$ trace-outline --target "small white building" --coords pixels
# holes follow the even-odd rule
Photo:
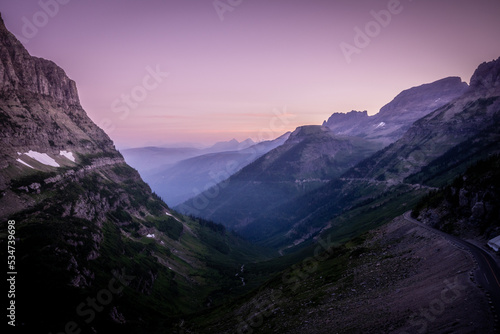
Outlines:
[[[500,235],[488,241],[488,246],[489,246],[496,251],[498,251],[500,248]]]

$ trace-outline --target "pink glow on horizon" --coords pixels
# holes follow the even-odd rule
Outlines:
[[[119,147],[172,142],[201,142],[208,143],[235,138],[241,141],[249,137],[256,140],[271,127],[276,137],[301,125],[320,124],[334,112],[347,112],[351,110],[368,110],[369,114],[374,114],[402,90],[449,76],[459,76],[466,82],[479,64],[499,57],[500,2],[493,0],[400,1],[401,12],[391,16],[389,23],[347,62],[339,46],[342,42],[354,44],[355,27],[363,28],[375,17],[369,12],[385,10],[393,0],[330,1],[316,0],[259,0],[245,1],[224,14],[222,22],[210,1],[191,2],[170,0],[81,2],[74,0],[59,6],[57,13],[24,44],[31,54],[52,60],[62,67],[77,84],[82,105],[89,115],[98,125],[111,124],[106,130]],[[8,28],[19,38],[23,36],[23,16],[30,20],[42,9],[37,1],[20,0],[0,5],[0,10]],[[147,89],[142,88],[148,69],[158,67],[169,74],[154,86],[154,81],[146,80]],[[280,127],[270,125],[275,117],[273,110],[284,108],[294,117]],[[122,102],[117,109],[116,99],[134,92],[143,93],[125,113]],[[45,4],[57,0],[43,0]]]

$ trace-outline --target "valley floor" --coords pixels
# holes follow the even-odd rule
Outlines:
[[[408,221],[401,216],[390,223],[370,233],[364,242],[349,246],[343,251],[335,252],[327,258],[306,262],[291,275],[276,278],[258,291],[250,300],[240,300],[224,310],[216,310],[211,314],[185,321],[181,331],[187,333],[391,333],[493,333],[495,329],[495,319],[485,294],[474,282],[475,263],[470,254],[458,248],[441,236]]]

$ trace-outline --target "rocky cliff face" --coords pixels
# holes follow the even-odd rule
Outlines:
[[[0,18],[0,82],[0,90],[3,94],[8,91],[25,91],[41,95],[50,97],[60,103],[67,105],[79,105],[79,101],[75,82],[69,79],[61,68],[52,62],[44,59],[30,56],[26,50],[18,40],[7,30],[2,19]]]
[[[328,127],[335,133],[353,136],[359,136],[363,138],[376,140],[386,145],[390,144],[400,138],[408,129],[412,123],[444,105],[463,94],[468,89],[468,85],[462,81],[457,77],[449,77],[427,84],[405,90],[399,94],[389,103],[380,109],[380,112],[372,116],[368,116],[366,112],[360,112],[352,111],[346,114],[337,113],[332,115],[323,125]]]
[[[160,318],[162,329],[171,316],[201,309],[214,289],[222,289],[220,283],[241,285],[240,279],[232,275],[230,280],[219,272],[237,269],[250,258],[233,259],[231,250],[238,249],[238,254],[248,254],[249,246],[213,224],[207,228],[196,221],[178,216],[143,182],[136,170],[128,166],[109,138],[87,115],[80,105],[75,84],[58,66],[49,61],[31,56],[0,21],[0,189],[0,234],[7,235],[7,221],[15,221],[17,246],[15,270],[20,273],[16,282],[17,324],[23,327],[23,332],[62,332],[71,327],[77,332],[137,332],[139,327],[146,332],[155,332]],[[97,296],[98,301],[103,292],[106,300],[93,309],[85,301]],[[206,265],[206,257],[213,258],[214,251],[217,257],[212,268]],[[0,252],[1,258],[7,258],[5,237]]]
[[[2,123],[0,161],[0,191],[6,191],[11,175],[27,173],[31,170],[48,171],[48,165],[39,162],[34,156],[26,153],[35,152],[55,161],[60,166],[73,166],[82,161],[80,155],[99,154],[118,159],[122,163],[124,162],[108,136],[90,120],[80,105],[75,82],[67,77],[64,71],[51,61],[31,56],[23,46],[6,28],[2,20],[0,20],[0,119]],[[64,157],[66,153],[70,158]]]

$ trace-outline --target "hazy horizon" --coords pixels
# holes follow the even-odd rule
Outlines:
[[[256,141],[272,139],[301,125],[319,124],[333,113],[366,109],[371,116],[404,89],[452,76],[459,76],[467,83],[479,64],[499,57],[500,5],[499,1],[413,1],[409,0],[353,1],[291,1],[277,0],[185,2],[171,1],[127,1],[85,2],[54,0],[31,1],[23,0],[0,5],[2,16],[8,28],[17,36],[32,55],[52,60],[64,69],[70,78],[76,81],[82,105],[89,115],[121,148],[191,142],[209,145],[234,138],[240,141],[250,138]]]

